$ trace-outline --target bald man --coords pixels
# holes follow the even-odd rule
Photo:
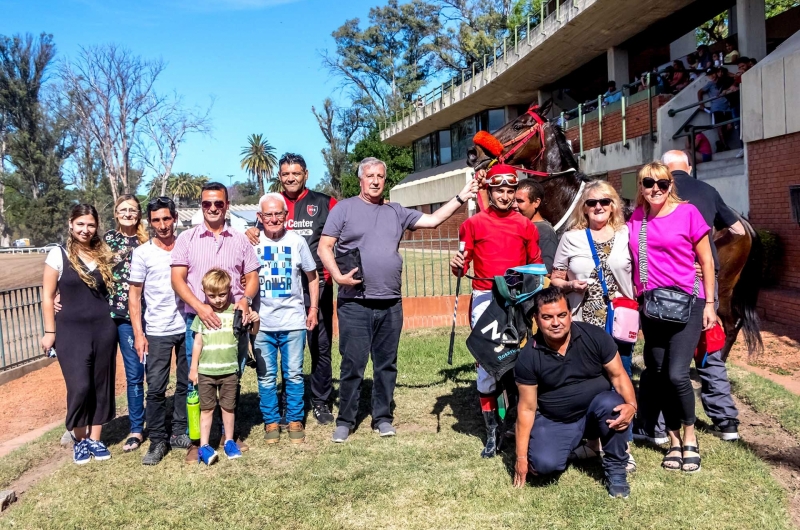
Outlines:
[[[663,155],[662,162],[669,167],[676,185],[678,195],[698,209],[708,225],[718,230],[728,228],[733,234],[744,235],[745,230],[738,215],[726,205],[715,188],[707,183],[691,177],[691,168],[687,154],[682,151],[672,150]],[[726,441],[734,441],[738,439],[738,411],[731,396],[731,389],[725,364],[721,356],[721,351],[710,352],[703,366],[695,366],[702,382],[701,399],[705,412],[713,420],[712,434]],[[720,267],[716,249],[712,237],[711,246],[715,264],[715,274],[719,272]]]

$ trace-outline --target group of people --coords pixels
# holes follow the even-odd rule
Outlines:
[[[321,425],[337,422],[331,440],[344,443],[354,430],[363,374],[370,355],[373,362],[372,427],[381,437],[394,436],[392,404],[397,372],[397,349],[403,322],[399,242],[406,229],[436,228],[476,194],[477,182],[469,182],[458,195],[431,215],[382,200],[386,179],[386,163],[371,157],[359,163],[360,195],[341,201],[306,188],[308,173],[303,157],[289,152],[278,161],[283,192],[266,194],[259,200],[258,225],[244,234],[234,230],[225,222],[229,203],[225,185],[206,183],[201,192],[202,223],[177,236],[177,210],[170,197],[158,197],[148,202],[144,211],[135,196],[123,195],[115,202],[114,215],[117,228],[100,237],[98,212],[90,205],[77,205],[71,211],[66,246],[54,248],[47,257],[43,285],[44,334],[40,345],[47,351],[55,348],[68,389],[66,427],[73,439],[74,463],[83,464],[112,457],[101,439],[102,426],[115,416],[114,384],[117,347],[121,352],[126,374],[130,432],[122,450],[135,451],[143,444],[145,421],[151,443],[141,463],[156,466],[173,448],[187,450],[186,460],[213,464],[220,457],[208,443],[215,407],[222,409],[223,451],[228,458],[239,458],[249,447],[237,434],[236,411],[239,404],[240,378],[248,363],[256,369],[265,443],[279,443],[283,431],[291,443],[305,442],[303,357],[306,342],[311,353],[310,390],[313,416]],[[331,413],[333,390],[331,339],[333,316],[333,281],[339,286],[337,309],[340,329],[341,365],[338,418]],[[192,391],[198,393],[200,413],[199,447],[189,435],[186,401]],[[172,415],[168,421],[166,392],[174,353],[176,382]],[[284,386],[278,401],[277,375],[280,370]],[[338,264],[358,263],[357,267],[341,270]],[[357,262],[338,260],[342,256],[357,256]]]
[[[135,196],[121,196],[114,206],[116,228],[100,238],[98,212],[90,205],[76,205],[71,212],[66,246],[53,249],[46,259],[43,306],[46,325],[41,347],[56,350],[68,389],[66,425],[74,440],[74,462],[80,464],[112,457],[101,439],[102,426],[115,416],[114,381],[117,346],[125,366],[131,432],[122,449],[135,452],[143,443],[145,421],[151,443],[141,463],[155,466],[173,449],[186,449],[186,460],[213,464],[220,457],[208,442],[216,405],[222,412],[223,451],[228,458],[239,458],[249,446],[236,434],[241,375],[248,365],[255,366],[266,444],[279,443],[283,431],[291,444],[305,442],[303,352],[307,342],[312,360],[309,381],[313,416],[322,426],[335,422],[331,440],[341,444],[353,434],[366,363],[373,360],[372,429],[381,437],[394,436],[392,404],[397,374],[397,352],[403,321],[399,243],[405,231],[438,227],[470,199],[487,197],[481,212],[467,219],[458,231],[465,248],[450,262],[454,274],[463,275],[473,265],[472,323],[477,322],[492,300],[492,278],[517,265],[544,263],[551,283],[534,296],[535,333],[523,346],[513,371],[499,380],[478,366],[478,391],[488,436],[481,456],[493,457],[504,434],[498,430],[498,399],[502,392],[517,396],[515,486],[523,486],[529,473],[543,475],[564,470],[570,457],[603,454],[609,494],[626,497],[630,491],[625,474],[636,469],[629,442],[635,438],[670,444],[661,466],[690,473],[701,469],[689,368],[702,331],[716,325],[716,256],[710,228],[744,232],[741,223],[712,187],[689,177],[690,164],[685,152],[671,151],[640,170],[635,213],[626,223],[621,199],[612,186],[601,180],[586,183],[561,240],[540,213],[545,189],[534,179],[519,179],[515,167],[498,164],[476,176],[454,198],[430,215],[383,200],[387,165],[372,157],[358,164],[359,196],[340,201],[306,188],[308,173],[302,156],[286,153],[278,163],[283,192],[266,194],[259,200],[258,225],[242,234],[227,225],[228,191],[221,183],[206,183],[201,192],[202,223],[176,236],[177,210],[170,197],[154,198],[143,211]],[[611,309],[621,298],[632,302],[657,289],[675,289],[693,297],[685,323],[666,322],[642,313],[645,365],[637,398],[630,379],[633,342],[609,334]],[[737,414],[720,352],[710,352],[697,367],[703,383],[702,403],[714,423],[711,432],[727,440],[738,439]],[[342,356],[338,416],[332,414],[331,337],[334,281],[338,286],[339,349]],[[188,434],[186,400],[194,390],[199,395],[200,425],[199,446]],[[174,407],[168,421],[166,393],[174,354],[176,372]],[[276,375],[281,371],[283,386],[279,401]]]
[[[597,180],[586,183],[560,241],[550,225],[537,214],[543,198],[541,184],[531,179],[518,179],[515,167],[498,164],[477,176],[487,188],[487,206],[461,225],[459,236],[466,248],[451,260],[452,273],[462,276],[473,263],[472,324],[473,328],[492,300],[492,280],[514,266],[545,262],[551,285],[534,294],[533,335],[522,347],[512,373],[497,380],[479,366],[477,386],[487,431],[482,457],[492,457],[503,434],[498,432],[498,400],[501,395],[517,394],[515,486],[523,486],[528,474],[543,475],[563,471],[570,459],[603,456],[609,495],[627,497],[630,491],[626,476],[637,468],[629,447],[633,438],[670,446],[661,464],[666,470],[693,473],[701,470],[701,457],[694,426],[696,420],[689,368],[703,331],[717,325],[716,275],[719,268],[711,230],[726,228],[743,235],[744,229],[737,215],[727,207],[714,188],[689,176],[691,167],[685,151],[668,151],[660,162],[649,163],[639,171],[635,212],[626,223],[621,198],[607,181]],[[663,289],[678,291],[691,298],[684,323],[665,321],[644,311],[641,315],[641,330],[644,336],[644,368],[637,397],[631,382],[631,360],[638,327],[625,337],[612,336],[613,307],[642,304],[646,293]],[[724,440],[738,440],[738,417],[721,351],[711,351],[695,364],[702,382],[702,403],[713,424],[709,431]]]

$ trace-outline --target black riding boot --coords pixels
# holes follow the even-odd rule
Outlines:
[[[502,441],[501,428],[496,411],[492,410],[493,411],[484,411],[482,412],[486,427],[486,432],[487,436],[485,446],[481,453],[481,458],[492,458],[500,449],[500,444]]]

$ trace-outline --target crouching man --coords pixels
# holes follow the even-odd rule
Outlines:
[[[609,496],[628,498],[630,491],[626,476],[627,452],[627,429],[637,409],[633,386],[624,369],[613,339],[601,328],[581,322],[573,322],[568,301],[559,287],[549,287],[534,295],[534,316],[539,330],[520,352],[514,371],[519,392],[518,413],[516,428],[516,459],[514,487],[524,487],[527,474],[545,475],[563,471],[566,467],[570,454],[584,438],[593,439],[600,438],[605,454],[603,462]]]

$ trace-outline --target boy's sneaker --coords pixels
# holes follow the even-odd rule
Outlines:
[[[313,405],[313,414],[317,422],[321,425],[328,425],[334,421],[334,417],[328,405],[324,403]]]
[[[185,434],[172,435],[169,440],[169,444],[172,449],[188,449],[192,444],[192,442],[188,435],[184,433]]]
[[[379,434],[381,438],[382,437],[391,437],[396,435],[396,430],[391,423],[387,422],[383,422],[374,427],[374,432]]]
[[[709,428],[709,432],[713,435],[725,441],[735,441],[739,439],[738,427],[739,421],[736,419],[728,419],[716,424]]]
[[[209,445],[207,444],[200,447],[198,451],[198,462],[202,462],[208,466],[212,465],[217,462],[218,458],[218,453]]]
[[[96,441],[88,438],[84,441],[86,441],[88,445],[88,450],[91,455],[94,459],[98,461],[102,461],[110,459],[112,455],[105,445],[102,441]]]
[[[231,440],[227,440],[224,445],[224,451],[228,459],[233,459],[242,457],[242,453],[235,441]]]
[[[142,465],[158,465],[169,451],[170,447],[167,442],[162,440],[155,443],[151,442],[149,449],[142,459]]]
[[[81,465],[89,463],[91,459],[91,455],[89,451],[87,439],[81,441],[73,440],[73,449],[74,455],[73,460],[75,464]]]
[[[288,437],[290,442],[294,444],[301,444],[305,442],[305,432],[303,424],[299,421],[291,421],[288,426]]]
[[[267,444],[275,444],[279,442],[280,438],[280,431],[278,423],[271,423],[265,425],[264,430],[265,430],[264,439]]]
[[[332,441],[336,443],[343,443],[347,441],[352,431],[348,426],[344,425],[340,425],[335,428],[332,438]]]
[[[615,498],[628,498],[630,494],[630,487],[627,481],[626,473],[621,474],[617,474],[606,477],[606,486],[610,497]]]
[[[662,445],[668,443],[669,439],[665,432],[656,432],[652,434],[646,432],[644,428],[637,428],[635,427],[632,432],[633,439],[637,441],[645,441],[655,445]]]

